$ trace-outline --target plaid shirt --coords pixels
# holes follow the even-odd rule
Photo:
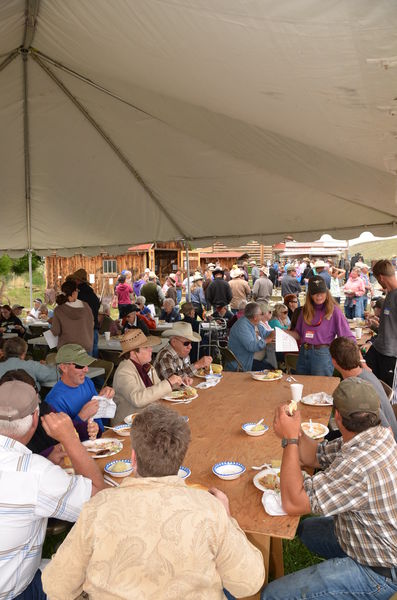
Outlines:
[[[176,374],[174,375],[193,377],[195,372],[191,365],[189,356],[183,359],[176,352],[172,346],[169,344],[158,353],[154,363],[154,366],[160,379],[163,380],[168,379],[171,375]]]
[[[335,516],[335,532],[342,549],[352,558],[362,565],[390,567],[397,565],[397,446],[390,430],[379,425],[356,435],[353,439],[346,443],[340,438],[329,443],[325,442],[318,444],[317,459],[324,470],[303,483],[310,500],[312,512],[322,515]]]

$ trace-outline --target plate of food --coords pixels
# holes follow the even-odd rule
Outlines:
[[[333,406],[333,400],[332,396],[323,392],[316,393],[310,394],[302,398],[301,401],[304,404],[314,406]]]
[[[221,376],[223,369],[222,365],[216,364],[212,364],[212,374],[209,366],[205,368],[198,369],[196,372],[196,376],[200,378],[205,378],[210,375],[221,377]]]
[[[85,447],[88,452],[92,453],[93,458],[100,458],[109,457],[116,454],[121,451],[123,447],[123,443],[119,440],[115,438],[100,438],[102,439],[89,440],[82,442],[83,446]]]
[[[257,381],[273,381],[280,380],[282,377],[282,371],[280,370],[263,370],[265,371],[251,372],[250,373],[252,378]]]
[[[125,477],[131,474],[133,470],[132,463],[131,465],[131,460],[127,459],[122,459],[120,460],[114,460],[106,464],[104,468],[105,472],[113,477]]]
[[[262,423],[249,422],[242,425],[242,429],[247,435],[252,436],[260,436],[264,434],[269,428],[268,426]]]
[[[319,439],[323,437],[328,434],[329,430],[324,424],[318,423],[310,421],[311,422],[305,422],[301,423],[301,427],[305,434],[309,437],[313,439]]]
[[[173,391],[169,394],[163,397],[163,399],[172,402],[185,402],[190,401],[198,397],[197,391],[191,387],[185,387],[184,389],[178,390]]]
[[[278,494],[280,493],[280,467],[272,468],[268,467],[261,471],[256,474],[253,479],[253,484],[260,490],[264,492],[272,491]],[[304,479],[310,476],[304,471],[301,471]]]

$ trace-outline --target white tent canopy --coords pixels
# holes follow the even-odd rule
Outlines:
[[[318,239],[324,231],[346,239],[369,229],[376,235],[396,234],[397,106],[396,92],[397,46],[397,4],[388,0],[276,0],[30,0],[11,0],[0,3],[0,196],[1,202],[0,251],[16,255],[30,248],[42,254],[57,250],[59,254],[119,252],[133,243],[184,238],[201,247],[217,238],[234,243],[251,239],[267,243],[291,233],[298,240]]]

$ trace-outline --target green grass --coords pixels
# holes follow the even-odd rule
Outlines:
[[[283,540],[283,551],[285,575],[292,573],[323,561],[323,559],[312,553],[302,544],[298,537],[296,537],[292,540]]]
[[[357,251],[362,255],[365,261],[369,263],[370,260],[383,259],[391,258],[393,256],[397,254],[397,239],[389,239],[387,240],[381,240],[369,242],[365,242],[360,244],[352,245],[350,248],[350,255],[354,255]]]
[[[29,277],[27,273],[26,273],[21,276],[14,277],[9,280],[3,293],[2,303],[8,303],[11,305],[18,303],[29,309],[30,305]],[[33,298],[40,297],[44,300],[45,286],[44,270],[41,268],[33,273]]]

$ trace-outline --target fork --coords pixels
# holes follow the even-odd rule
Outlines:
[[[272,468],[270,464],[266,463],[263,464],[259,466],[252,466],[251,469],[256,470],[260,470],[266,467]]]
[[[294,382],[298,383],[298,382],[293,376],[289,375],[286,379],[287,382],[294,381]]]

